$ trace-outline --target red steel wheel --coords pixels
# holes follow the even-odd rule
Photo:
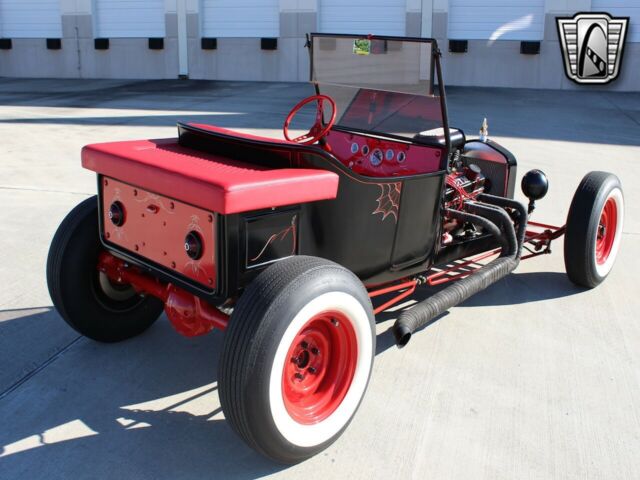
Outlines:
[[[578,285],[590,288],[597,286],[607,277],[613,267],[620,245],[622,235],[624,208],[624,200],[620,181],[615,175],[605,172],[590,172],[585,176],[575,192],[567,218],[564,246],[565,267],[569,278]]]
[[[617,214],[617,205],[615,199],[609,196],[601,213],[596,236],[596,260],[599,265],[604,265],[609,257],[616,237]]]
[[[251,447],[274,460],[284,463],[296,463],[315,455],[336,441],[354,416],[365,393],[372,369],[375,350],[375,327],[373,309],[366,290],[358,278],[347,269],[327,260],[313,257],[295,256],[277,262],[266,269],[251,282],[238,301],[226,331],[219,369],[219,393],[224,414],[231,426]]]
[[[320,422],[333,413],[343,400],[353,380],[357,361],[357,340],[353,328],[344,314],[337,312],[324,312],[315,316],[305,324],[296,336],[287,354],[289,361],[285,363],[282,378],[282,387],[285,406],[288,413],[301,424],[312,424]]]

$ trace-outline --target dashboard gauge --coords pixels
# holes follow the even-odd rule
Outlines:
[[[359,148],[358,144],[354,142],[351,146],[351,152],[352,154],[356,154],[359,150]]]
[[[404,162],[406,159],[406,154],[403,152],[399,152],[397,157],[397,161],[400,163]]]
[[[393,150],[392,149],[388,149],[386,152],[386,160],[389,161],[393,160],[395,154]]]
[[[367,155],[369,152],[369,147],[367,145],[363,145],[361,151],[363,155]]]
[[[378,166],[382,163],[383,159],[383,153],[380,149],[376,148],[371,154],[369,158],[370,159],[370,163],[374,166]]]

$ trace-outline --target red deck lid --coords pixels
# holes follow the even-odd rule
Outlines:
[[[338,186],[338,175],[329,171],[314,169],[288,168],[270,168],[251,164],[180,146],[175,139],[160,139],[117,142],[87,145],[82,151],[82,164],[84,168],[208,210],[224,214],[228,214],[336,198]]]

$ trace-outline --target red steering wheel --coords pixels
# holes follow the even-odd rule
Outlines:
[[[323,138],[329,131],[335,122],[337,112],[335,103],[333,99],[326,95],[319,94],[308,97],[295,105],[286,118],[283,128],[284,136],[286,140],[306,145],[312,144]],[[289,134],[289,126],[293,118],[301,108],[312,101],[317,101],[317,106],[315,123],[307,133],[298,137],[291,138]],[[325,100],[331,106],[332,112],[331,117],[325,126],[323,122],[324,104]]]

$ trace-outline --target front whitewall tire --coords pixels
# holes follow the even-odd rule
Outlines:
[[[596,259],[596,252],[594,248],[594,265],[599,276],[604,278],[609,274],[615,262],[620,245],[622,234],[624,219],[624,201],[621,189],[616,187],[610,193],[607,199],[611,198],[616,204],[616,208],[617,218],[615,235],[613,244],[606,260],[603,264],[599,264]],[[594,243],[597,241],[594,238]]]
[[[594,288],[604,281],[612,270],[619,251],[623,234],[624,214],[624,200],[622,187],[619,179],[613,174],[607,172],[593,171],[584,176],[575,193],[568,212],[564,242],[564,256],[566,272],[570,280],[581,287]]]

